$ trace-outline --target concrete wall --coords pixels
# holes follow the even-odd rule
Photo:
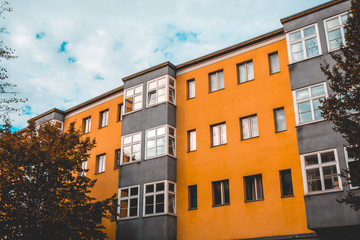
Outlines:
[[[41,124],[47,121],[54,120],[52,119],[58,120],[62,122],[64,122],[64,115],[60,113],[54,111],[50,113],[49,114],[42,117],[36,120],[35,123],[37,125]]]

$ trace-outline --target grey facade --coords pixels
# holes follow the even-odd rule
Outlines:
[[[299,153],[301,157],[305,192],[305,202],[308,225],[308,228],[314,231],[326,239],[358,239],[360,228],[360,214],[351,209],[345,205],[337,203],[336,199],[341,199],[348,190],[355,191],[359,191],[346,186],[342,186],[344,179],[336,179],[339,181],[332,180],[332,185],[328,183],[327,177],[335,179],[338,173],[347,168],[345,153],[345,148],[347,144],[340,134],[333,132],[331,123],[322,119],[316,117],[309,121],[301,119],[301,114],[306,114],[301,105],[300,96],[300,91],[309,87],[309,93],[312,96],[313,85],[320,84],[318,87],[325,86],[328,94],[332,94],[327,84],[322,86],[321,83],[325,83],[326,79],[325,75],[320,71],[320,64],[325,60],[330,63],[333,63],[329,53],[330,45],[325,27],[327,23],[325,20],[347,12],[350,8],[350,1],[342,1],[336,0],[281,20],[282,21],[287,37],[289,57],[290,62],[289,67],[290,78],[297,118],[297,133]],[[304,59],[298,60],[295,52],[296,44],[291,45],[291,39],[297,38],[294,33],[307,29],[307,26],[317,26],[318,49],[319,53],[309,57],[312,53],[304,52]],[[337,169],[337,174],[332,173],[331,177],[326,173],[330,167],[321,161],[319,156],[319,161],[318,173],[322,172],[321,178],[322,184],[322,190],[312,188],[312,184],[315,184],[312,173],[318,170],[312,170],[307,166],[311,164],[305,160],[307,156],[318,154],[318,156],[327,151],[334,151],[336,162],[331,169]],[[316,116],[314,103],[312,106],[313,116]],[[307,46],[305,42],[303,47]]]
[[[166,209],[161,213],[157,213],[158,202],[154,203],[154,208],[155,214],[145,214],[145,196],[145,184],[162,181],[170,181],[176,184],[176,157],[167,153],[160,156],[146,157],[147,151],[147,139],[146,141],[147,130],[162,126],[170,126],[176,128],[176,105],[167,101],[163,101],[149,106],[150,97],[150,93],[147,88],[149,81],[165,76],[172,77],[175,81],[175,67],[169,63],[165,63],[155,67],[145,72],[133,75],[124,80],[124,97],[126,98],[127,94],[127,90],[140,85],[143,85],[142,98],[142,109],[124,114],[122,125],[122,138],[141,131],[141,157],[139,161],[125,163],[123,161],[119,169],[119,189],[125,188],[131,186],[139,186],[138,209],[138,217],[121,217],[117,222],[117,239],[176,239],[176,213],[171,213]],[[123,149],[122,156],[124,160],[124,153]],[[126,99],[124,103],[126,110]],[[168,209],[171,207],[168,202]],[[130,99],[135,102],[135,98]],[[150,204],[147,203],[146,208]],[[165,209],[167,205],[164,203]],[[159,91],[156,96],[158,97]]]

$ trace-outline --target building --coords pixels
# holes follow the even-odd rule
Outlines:
[[[334,133],[329,122],[322,119],[318,107],[321,99],[327,96],[330,91],[320,70],[320,63],[325,59],[329,60],[329,52],[338,50],[340,41],[344,43],[343,28],[350,5],[349,0],[335,0],[282,19],[283,28],[176,66],[166,62],[122,79],[125,85],[65,111],[53,109],[35,118],[36,123],[50,120],[55,121],[66,131],[70,123],[76,120],[76,126],[83,131],[84,136],[96,137],[97,146],[83,167],[89,169],[88,176],[97,178],[98,182],[92,194],[100,200],[118,192],[119,202],[117,221],[103,220],[110,239],[356,239],[355,234],[359,234],[360,216],[347,206],[337,204],[336,200],[344,196],[346,190],[358,191],[355,186],[343,186],[338,173],[352,164],[346,152],[346,144],[339,134]]]

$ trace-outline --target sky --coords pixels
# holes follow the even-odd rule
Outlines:
[[[4,41],[5,45],[14,49],[18,58],[0,63],[8,70],[9,82],[16,84],[17,97],[29,99],[26,103],[18,104],[19,112],[11,114],[12,123],[15,130],[26,126],[29,119],[54,108],[65,110],[122,85],[122,78],[145,69],[167,61],[177,65],[277,29],[282,27],[280,19],[323,3],[329,0],[172,0],[105,0],[101,1],[87,0],[7,0],[13,9],[10,13],[3,14],[4,19],[0,18],[0,28],[6,28],[0,35],[0,40]]]

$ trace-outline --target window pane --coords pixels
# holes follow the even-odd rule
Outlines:
[[[219,89],[223,89],[224,87],[224,78],[223,71],[217,73],[218,77],[219,85]]]
[[[322,153],[320,154],[321,158],[321,163],[323,163],[335,161],[335,158],[334,151],[330,151],[332,152],[328,152]]]
[[[291,44],[291,49],[292,53],[302,52],[303,50],[303,46],[301,42],[293,44]]]
[[[282,196],[289,196],[293,195],[293,188],[292,183],[291,170],[282,170],[284,171],[280,171],[281,186]]]
[[[153,92],[149,92],[148,95],[148,105],[152,105],[156,104],[156,91],[151,91]]]
[[[130,97],[131,96],[134,94],[134,89],[132,88],[128,90],[126,90],[126,97]]]
[[[156,196],[156,213],[160,213],[164,212],[164,206],[165,202],[164,201],[164,196],[165,198],[164,194],[159,194],[157,195]]]
[[[158,81],[158,86],[166,85],[166,79],[164,78],[160,79]]]
[[[306,101],[306,102],[299,103],[298,105],[299,113],[310,112],[311,110],[311,108],[310,101]]]
[[[333,166],[323,167],[323,171],[324,179],[325,189],[335,189],[339,188],[338,176],[337,174],[336,167],[335,165]]]
[[[154,212],[154,196],[146,196],[145,201],[145,214],[153,214]]]
[[[165,135],[166,130],[165,127],[161,127],[156,130],[156,134],[157,136],[164,135]]]
[[[122,148],[124,149],[123,158],[123,163],[126,163],[130,161],[131,151],[131,146],[126,147]]]
[[[252,118],[251,116],[251,137],[256,137],[260,134],[258,134],[258,129],[257,116],[253,116]]]
[[[130,210],[129,215],[130,217],[137,216],[137,213],[138,199],[136,198],[132,199],[130,199]]]
[[[246,82],[246,75],[245,75],[246,73],[245,68],[245,64],[241,64],[241,66],[240,64],[238,68],[239,74],[239,82],[241,83]]]
[[[210,77],[210,88],[211,92],[214,91],[218,90],[219,88],[216,76],[216,74],[211,74]]]
[[[250,201],[255,200],[255,191],[254,178],[252,177],[245,177],[245,193],[246,201]]]
[[[168,145],[169,149],[168,149],[169,151],[169,155],[175,155],[175,140],[173,138],[169,138],[169,147]]]
[[[260,200],[263,199],[263,195],[262,180],[262,176],[260,175],[256,176],[254,178],[256,182],[256,200]]]
[[[340,47],[343,43],[343,41],[341,31],[340,29],[336,29],[336,30],[329,32],[328,31],[328,36],[330,45],[330,49],[335,49]]]
[[[223,181],[224,197],[224,204],[226,204],[230,203],[229,187],[229,182],[227,181]]]
[[[318,160],[317,154],[315,154],[313,155],[306,156],[304,157],[305,161],[305,164],[306,166],[311,165],[317,164],[319,163]]]
[[[283,108],[281,109],[277,109],[274,111],[275,115],[275,120],[276,130],[277,132],[286,130],[286,123],[284,110]]]
[[[135,88],[135,94],[141,93],[142,91],[142,85]]]
[[[221,182],[213,182],[213,193],[214,197],[213,201],[214,205],[221,204],[222,202],[221,197],[222,199],[221,194]]]
[[[270,69],[270,74],[272,74],[280,71],[279,61],[278,57],[278,53],[274,53],[274,54],[269,55]]]
[[[299,100],[305,99],[310,97],[309,94],[309,93],[308,89],[304,89],[306,90],[297,91],[296,94],[296,99]]]
[[[133,187],[132,189],[131,187],[130,194],[132,196],[138,195],[138,187]]]
[[[175,195],[171,194],[168,194],[168,212],[171,213],[175,213]]]
[[[241,120],[241,125],[242,135],[242,139],[245,139],[250,138],[250,130],[249,119],[247,118],[245,118]]]
[[[147,133],[147,138],[151,138],[155,137],[156,130],[154,129],[152,130],[148,130]]]
[[[155,148],[155,140],[148,140],[147,143],[146,148],[148,149]]]
[[[188,81],[188,98],[194,98],[195,96],[195,82],[193,79],[192,81]]]
[[[223,144],[227,143],[226,129],[226,125],[225,124],[221,124],[220,127],[221,134],[220,132],[221,139],[220,140],[221,144]]]
[[[316,191],[320,191],[322,190],[321,185],[320,174],[319,169],[311,169],[306,171],[307,176],[308,190],[310,192]]]
[[[139,133],[134,135],[133,136],[133,142],[137,142],[141,140],[141,134]]]
[[[156,154],[156,149],[154,148],[150,149],[147,149],[147,157],[154,157]]]
[[[120,216],[121,218],[125,218],[127,217],[128,201],[129,200],[122,200],[120,203]]]
[[[335,27],[340,25],[339,20],[339,18],[337,17],[331,20],[327,21],[326,22],[327,29]]]
[[[325,98],[320,98],[318,99],[314,99],[313,101],[313,105],[315,117],[316,121],[317,119],[321,119],[323,118],[321,114],[323,112],[318,108],[323,105],[320,102],[320,100],[322,100]]]
[[[122,199],[123,197],[127,197],[128,195],[128,189],[122,189],[121,191],[121,195]]]
[[[318,85],[320,86],[312,87],[311,90],[311,94],[313,97],[316,96],[320,95],[325,94],[325,90],[323,85]]]
[[[307,37],[308,36],[316,33],[315,26],[314,26],[304,29],[304,37]]]
[[[164,189],[164,182],[160,182],[162,183],[157,183],[156,186],[156,192],[163,191],[164,191],[165,187]]]
[[[153,81],[149,82],[149,83],[148,87],[149,85],[149,89],[147,90],[151,90],[156,88],[157,84],[157,82],[156,81]]]
[[[193,151],[196,150],[196,131],[193,131],[189,132],[189,151]]]
[[[196,208],[197,208],[197,187],[196,185],[194,186],[189,186],[188,191],[189,189],[189,209]]]
[[[212,142],[213,146],[216,146],[220,144],[220,135],[219,126],[213,126],[212,129]]]
[[[290,34],[290,41],[293,41],[301,38],[301,32],[300,31]]]
[[[317,39],[315,38],[310,38],[312,39],[305,40],[305,44],[306,48],[307,57],[310,57],[315,56],[319,54],[317,43]]]
[[[247,73],[248,81],[253,80],[254,78],[253,62],[252,61],[247,63],[246,62],[247,68]]]
[[[150,185],[146,185],[146,193],[154,192],[154,185],[152,184]]]
[[[342,24],[346,24],[347,23],[348,15],[347,14],[342,16],[341,15],[342,23]]]

